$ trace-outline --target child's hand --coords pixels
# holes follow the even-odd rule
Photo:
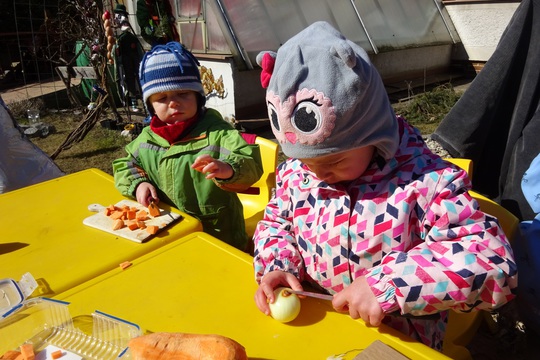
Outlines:
[[[232,167],[228,164],[220,160],[215,159],[209,155],[202,155],[197,157],[191,167],[196,170],[202,173],[208,173],[206,176],[207,179],[217,178],[220,179],[226,179],[231,178],[234,174]]]
[[[275,300],[274,289],[280,286],[290,287],[293,290],[303,290],[303,289],[298,279],[293,275],[287,272],[276,270],[264,275],[255,294],[255,302],[260,311],[266,315],[270,315],[270,309],[267,303],[273,303]]]
[[[142,182],[137,186],[136,191],[136,201],[147,208],[152,200],[156,205],[159,201],[156,188],[150,183],[146,182]]]
[[[332,302],[334,308],[340,312],[349,312],[350,316],[354,319],[362,318],[366,324],[374,326],[379,326],[385,315],[376,298],[364,277],[359,277],[353,281],[353,283],[340,292],[334,295]]]

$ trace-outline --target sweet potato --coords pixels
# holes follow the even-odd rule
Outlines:
[[[20,357],[21,353],[19,351],[9,350],[6,352],[1,356],[0,357],[1,360],[16,360],[19,355]]]
[[[127,218],[130,220],[132,220],[136,218],[136,216],[137,210],[129,209],[131,210],[127,211]]]
[[[20,348],[22,357],[20,357],[24,360],[33,360],[35,359],[35,355],[34,351],[33,346],[32,344],[24,344],[20,346]]]
[[[152,201],[148,207],[149,214],[153,217],[157,217],[161,215],[161,212],[158,206],[153,202]]]
[[[131,220],[126,223],[126,224],[129,229],[133,231],[139,229],[139,226],[137,222],[132,220]]]
[[[136,215],[136,220],[143,221],[147,220],[148,218],[148,213],[144,210],[139,210]]]
[[[132,263],[128,261],[125,261],[120,264],[119,265],[122,270],[124,270],[131,266],[132,264]]]
[[[110,214],[109,217],[114,220],[120,219],[125,215],[124,211],[120,210],[116,210]]]
[[[124,227],[124,221],[122,219],[118,219],[113,222],[113,230],[118,230]]]
[[[159,229],[159,226],[154,225],[150,225],[146,227],[146,231],[151,234],[153,235],[157,233]]]
[[[51,353],[52,360],[57,359],[62,358],[63,354],[62,350],[57,350]]]
[[[220,335],[206,334],[172,333],[155,333],[131,339],[128,345],[130,349],[132,359],[137,360],[154,360],[201,359],[211,360],[215,359],[226,360],[247,360],[248,358],[244,347],[237,342],[231,339]]]

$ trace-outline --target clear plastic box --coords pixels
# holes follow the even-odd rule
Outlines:
[[[106,360],[111,359],[130,359],[130,354],[127,350],[127,344],[131,338],[141,335],[141,330],[137,325],[104,313],[97,311],[90,315],[71,318],[68,307],[69,303],[47,298],[34,298],[25,301],[1,316],[0,321],[0,355],[9,350],[17,350],[22,344],[31,343],[36,354],[51,345],[80,356],[84,359]]]

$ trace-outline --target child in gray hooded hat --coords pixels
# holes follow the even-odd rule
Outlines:
[[[204,107],[206,99],[196,58],[178,42],[156,46],[144,56],[140,65],[140,79],[144,102],[151,115],[150,126],[145,127],[139,136],[126,146],[127,156],[113,161],[115,185],[123,195],[136,198],[145,207],[152,201],[164,200],[201,221],[204,231],[242,250],[246,250],[248,242],[243,215],[243,207],[236,193],[247,189],[262,176],[262,164],[258,145],[249,145],[232,125],[225,121],[217,110]]]
[[[333,307],[374,326],[384,323],[440,351],[449,308],[458,311],[487,310],[499,307],[513,298],[517,280],[516,266],[510,246],[496,219],[480,211],[476,201],[468,194],[471,184],[466,172],[446,162],[428,149],[419,132],[393,112],[382,82],[365,51],[325,22],[318,22],[308,27],[286,42],[276,53],[264,52],[257,59],[262,68],[261,81],[267,89],[266,99],[273,132],[289,159],[278,167],[276,192],[257,227],[254,237],[254,265],[256,280],[260,284],[255,296],[257,307],[266,314],[270,314],[268,303],[274,301],[273,290],[281,285],[300,291],[304,281],[333,295]],[[388,316],[408,313],[419,317]],[[435,319],[421,319],[422,315],[435,315]]]

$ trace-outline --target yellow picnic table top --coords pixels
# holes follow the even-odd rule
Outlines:
[[[88,169],[0,195],[0,227],[2,231],[0,238],[0,278],[11,278],[19,282],[23,274],[30,272],[40,285],[32,295],[51,297],[113,269],[119,267],[120,263],[135,259],[195,231],[203,230],[201,224],[197,219],[161,203],[158,206],[182,215],[182,219],[168,226],[144,243],[138,243],[83,224],[83,220],[93,214],[87,207],[94,202],[106,206],[125,199],[114,186],[113,177],[97,169]]]
[[[335,312],[329,301],[311,298],[301,299],[301,312],[294,321],[284,324],[266,316],[257,309],[253,297],[257,287],[254,279],[251,256],[236,249],[205,233],[198,232],[191,234],[132,261],[132,265],[124,270],[117,268],[58,295],[55,299],[69,302],[70,313],[75,318],[89,314],[97,310],[137,324],[146,332],[176,332],[218,334],[232,338],[243,345],[250,359],[330,359],[351,359],[375,341],[379,340],[411,359],[446,359],[444,355],[384,325],[377,328],[366,326],[363,321],[351,319],[348,315]]]

